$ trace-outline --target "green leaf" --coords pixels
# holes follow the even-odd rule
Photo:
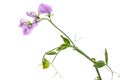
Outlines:
[[[105,63],[108,64],[108,53],[106,47],[105,50]]]
[[[46,69],[50,67],[50,63],[45,57],[42,62],[43,69]]]
[[[99,68],[103,67],[104,65],[105,67],[105,62],[101,60],[98,61],[94,63],[94,67]]]
[[[70,45],[70,41],[66,38],[61,35],[62,40],[63,38],[64,43]]]
[[[61,46],[57,48],[57,51],[60,51],[65,49],[69,47],[69,45],[67,44],[61,44],[63,45],[59,45]]]
[[[53,55],[58,54],[54,51],[49,51],[45,54],[49,55]]]

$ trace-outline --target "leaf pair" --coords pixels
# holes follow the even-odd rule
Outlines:
[[[59,51],[60,51],[65,49],[69,47],[70,45],[70,41],[66,38],[61,35],[62,40],[63,38],[64,43],[59,46],[59,47],[45,53],[48,55],[56,55],[58,50]],[[55,50],[56,50],[56,51],[55,52]]]
[[[100,68],[108,64],[108,53],[106,47],[105,50],[105,62],[102,60],[100,60],[94,63],[94,67],[99,68]]]
[[[69,47],[70,45],[70,41],[66,38],[61,35],[62,40],[63,38],[64,43],[58,47],[57,51],[60,51],[65,49]]]
[[[64,44],[60,45],[57,49],[57,51],[60,51],[65,49],[69,47],[69,45],[67,44]]]
[[[65,44],[70,45],[70,41],[66,38],[61,35],[61,37],[63,40]]]

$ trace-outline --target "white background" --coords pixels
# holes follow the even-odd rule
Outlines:
[[[26,11],[36,11],[37,13],[38,5],[41,3],[45,3],[51,5],[53,8],[53,21],[64,31],[70,36],[77,46],[91,57],[95,57],[98,60],[104,59],[104,49],[106,48],[108,49],[109,57],[109,64],[113,69],[115,71],[119,73],[120,73],[120,62],[119,64],[120,57],[119,55],[120,53],[120,1],[118,0],[1,0],[0,3],[0,37],[0,80],[92,80],[96,77],[96,73],[93,67],[92,66],[94,65],[81,55],[74,51],[70,49],[64,50],[66,51],[61,52],[54,63],[59,73],[60,73],[62,77],[61,79],[58,75],[54,77],[55,71],[51,66],[48,70],[43,70],[39,64],[41,64],[41,59],[43,55],[46,51],[58,46],[62,43],[62,39],[59,37],[60,33],[55,29],[49,23],[45,21],[40,23],[33,31],[30,35],[26,36],[22,35],[22,30],[18,27],[20,18],[28,18],[26,15]],[[101,75],[103,76],[103,80],[110,80],[111,74],[105,68],[101,68],[103,69],[100,69]],[[115,74],[114,79],[115,80],[120,80]]]

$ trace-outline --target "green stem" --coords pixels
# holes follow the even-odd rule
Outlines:
[[[77,51],[87,58],[89,60],[93,62],[91,58],[85,54],[85,53],[75,46],[74,42],[69,38],[69,36],[60,29],[52,22],[51,18],[49,19],[47,19],[53,26],[65,36],[69,39],[73,46],[72,47]]]
[[[69,36],[60,29],[52,22],[51,17],[49,21],[58,31],[59,31],[65,36],[69,39],[73,46],[75,47],[75,45],[71,39],[70,40]]]
[[[94,61],[82,51],[78,48],[77,47],[73,48],[84,56],[89,60],[94,63]],[[98,69],[99,68],[95,68],[99,78],[99,80],[102,80],[100,73]]]
[[[81,50],[78,48],[73,46],[74,50],[75,50],[80,53],[84,56],[89,60],[94,63],[94,61],[87,55]]]
[[[102,80],[100,73],[98,69],[99,68],[95,68],[98,75],[99,80]]]
[[[81,50],[77,47],[76,47],[74,43],[69,37],[69,36],[56,26],[52,21],[49,15],[49,19],[45,18],[41,19],[43,20],[47,20],[59,31],[65,36],[67,37],[65,38],[68,38],[72,44],[74,46],[72,46],[74,50],[75,50],[80,53],[90,61],[93,63],[95,62],[87,55]],[[99,72],[98,68],[95,68],[97,73],[100,80],[102,80],[102,79]],[[53,61],[54,61],[56,57],[55,57]],[[57,56],[57,55],[56,54],[56,56]]]

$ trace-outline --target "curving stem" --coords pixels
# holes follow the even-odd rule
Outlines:
[[[71,47],[79,53],[81,54],[85,57],[90,61],[93,63],[95,62],[87,55],[81,50],[77,47],[76,46],[74,43],[66,33],[65,33],[53,23],[50,16],[49,17],[48,15],[49,19],[47,18],[43,18],[40,20],[47,20],[59,31],[67,38],[68,38],[72,45]],[[98,69],[99,68],[95,68],[96,71],[98,75],[99,80],[102,80],[100,73]]]

